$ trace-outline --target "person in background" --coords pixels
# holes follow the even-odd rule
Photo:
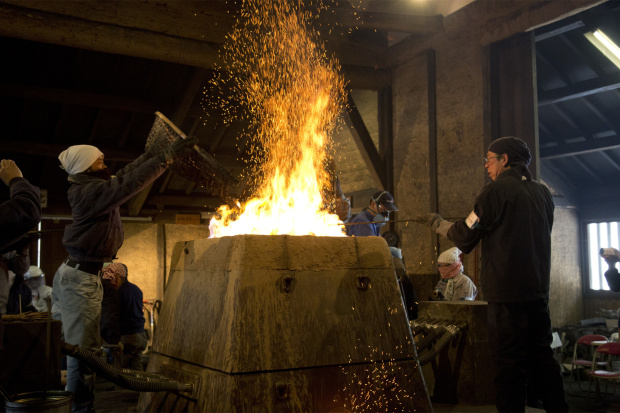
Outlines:
[[[18,241],[30,230],[40,222],[41,216],[40,192],[39,188],[29,183],[27,179],[23,177],[22,173],[13,160],[2,159],[0,162],[0,180],[9,187],[10,193],[10,199],[0,204],[0,252],[16,250],[16,248],[9,248]]]
[[[9,263],[16,264],[25,272],[29,264],[29,256],[28,252],[29,240],[19,242],[25,234],[39,223],[41,218],[40,189],[31,184],[23,177],[22,173],[13,160],[1,159],[0,164],[0,179],[10,190],[10,199],[0,204],[0,253],[2,257],[0,261],[0,350],[3,350],[3,332],[2,313],[5,313],[10,291],[9,284]],[[15,263],[16,259],[21,263]]]
[[[11,314],[19,314],[22,312],[27,312],[26,308],[31,301],[32,297],[29,289],[23,282],[23,277],[30,264],[29,247],[30,249],[30,238],[24,237],[18,242],[9,247],[17,249],[0,254],[0,278],[2,279],[0,291],[0,313],[8,315]]]
[[[417,218],[418,222],[426,223],[434,231],[446,237],[465,253],[470,253],[480,241],[482,262],[481,289],[487,303],[487,322],[491,355],[495,364],[496,406],[499,412],[524,412],[528,388],[541,399],[546,411],[561,412],[568,411],[560,365],[555,358],[550,346],[552,342],[552,329],[549,311],[549,298],[551,251],[551,233],[553,222],[554,204],[549,188],[533,180],[528,166],[532,156],[524,140],[513,137],[504,137],[491,142],[485,157],[485,167],[492,182],[485,185],[475,201],[474,208],[468,217],[453,223],[446,221],[438,213],[428,213]]]
[[[347,236],[380,236],[380,232],[381,228],[389,218],[389,214],[398,210],[394,203],[394,197],[387,191],[380,191],[375,193],[371,199],[369,206],[349,220],[349,225],[347,227]]]
[[[46,312],[51,310],[51,301],[52,287],[45,284],[45,273],[38,267],[34,266],[30,266],[28,270],[24,275],[24,279],[31,292],[32,298],[32,304],[35,310],[39,312]]]
[[[144,327],[145,321],[143,310],[143,294],[140,288],[129,281],[127,268],[124,264],[116,262],[104,268],[102,272],[102,279],[104,284],[108,284],[115,290],[104,293],[104,300],[102,308],[102,337],[111,345],[120,341],[119,348],[122,352],[121,367],[136,370],[142,370],[141,357],[148,343]]]
[[[90,145],[77,145],[69,147],[58,156],[62,167],[68,174],[68,199],[72,212],[73,222],[65,228],[63,243],[69,257],[61,263],[54,277],[52,295],[52,307],[53,317],[62,321],[62,332],[67,343],[96,351],[100,349],[101,339],[99,326],[103,291],[99,274],[105,262],[111,262],[123,243],[124,235],[120,214],[120,206],[144,189],[165,171],[170,163],[183,156],[193,149],[198,140],[192,137],[178,140],[158,153],[148,151],[112,176],[104,162],[104,154],[97,148]],[[73,357],[67,357],[67,381],[66,390],[73,392],[72,412],[94,411],[95,373],[84,363]]]
[[[620,275],[616,265],[620,260],[620,252],[616,249],[612,249],[614,254],[603,254],[602,257],[605,260],[609,267],[607,271],[604,274],[611,291],[614,292],[620,292]],[[618,332],[620,336],[620,313],[619,311],[618,326]]]
[[[413,320],[418,318],[418,298],[412,282],[406,272],[406,268],[402,254],[401,248],[398,247],[399,243],[399,237],[394,231],[387,231],[382,234],[382,237],[386,240],[392,256],[392,260],[399,283],[399,285],[409,320]]]
[[[461,251],[458,248],[454,247],[445,251],[438,257],[437,264],[441,279],[438,283],[435,289],[441,291],[445,300],[449,301],[458,300],[474,300],[477,295],[477,288],[470,278],[463,273],[463,265],[460,258]]]
[[[120,368],[121,364],[121,356],[124,349],[121,341],[120,328],[120,310],[118,293],[117,288],[117,278],[112,268],[104,267],[101,273],[101,279],[103,290],[103,296],[101,312],[100,333],[105,343],[111,346],[116,345],[116,348],[110,347],[103,347],[107,354],[108,363]]]

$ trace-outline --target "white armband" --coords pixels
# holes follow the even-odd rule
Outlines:
[[[479,219],[477,215],[476,215],[474,211],[472,211],[466,219],[465,221],[467,225],[470,229],[474,229],[479,226],[478,223],[479,223]]]

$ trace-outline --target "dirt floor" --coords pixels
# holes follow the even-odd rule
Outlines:
[[[565,387],[567,391],[567,398],[571,412],[620,412],[620,383],[616,384],[615,395],[612,395],[615,387],[610,383],[607,387],[608,396],[604,396],[605,384],[601,385],[601,394],[596,395],[596,385],[592,383],[590,397],[588,401],[588,383],[587,378],[580,385],[574,380],[571,384],[570,376],[565,375]],[[98,379],[95,408],[98,413],[113,413],[136,412],[139,393],[119,388],[113,384],[103,379]],[[434,404],[433,408],[435,413],[477,413],[496,412],[495,406],[491,405],[477,406],[461,404],[454,405],[440,404]],[[543,412],[544,410],[527,407],[526,412]]]

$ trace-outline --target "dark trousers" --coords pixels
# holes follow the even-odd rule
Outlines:
[[[496,371],[495,383],[496,387],[496,406],[499,412],[524,412],[528,388],[542,401],[544,409],[549,412],[567,412],[569,407],[566,401],[561,370],[550,346],[552,339],[551,323],[548,306],[548,299],[514,303],[488,303],[488,318],[489,340]]]

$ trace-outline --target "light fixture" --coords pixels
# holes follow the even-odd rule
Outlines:
[[[620,20],[615,12],[609,10],[596,18],[592,18],[587,24],[589,31],[583,35],[611,61],[620,69],[620,38]]]
[[[620,49],[616,43],[600,29],[598,29],[593,32],[588,32],[583,35],[595,46],[609,59],[620,69]]]

